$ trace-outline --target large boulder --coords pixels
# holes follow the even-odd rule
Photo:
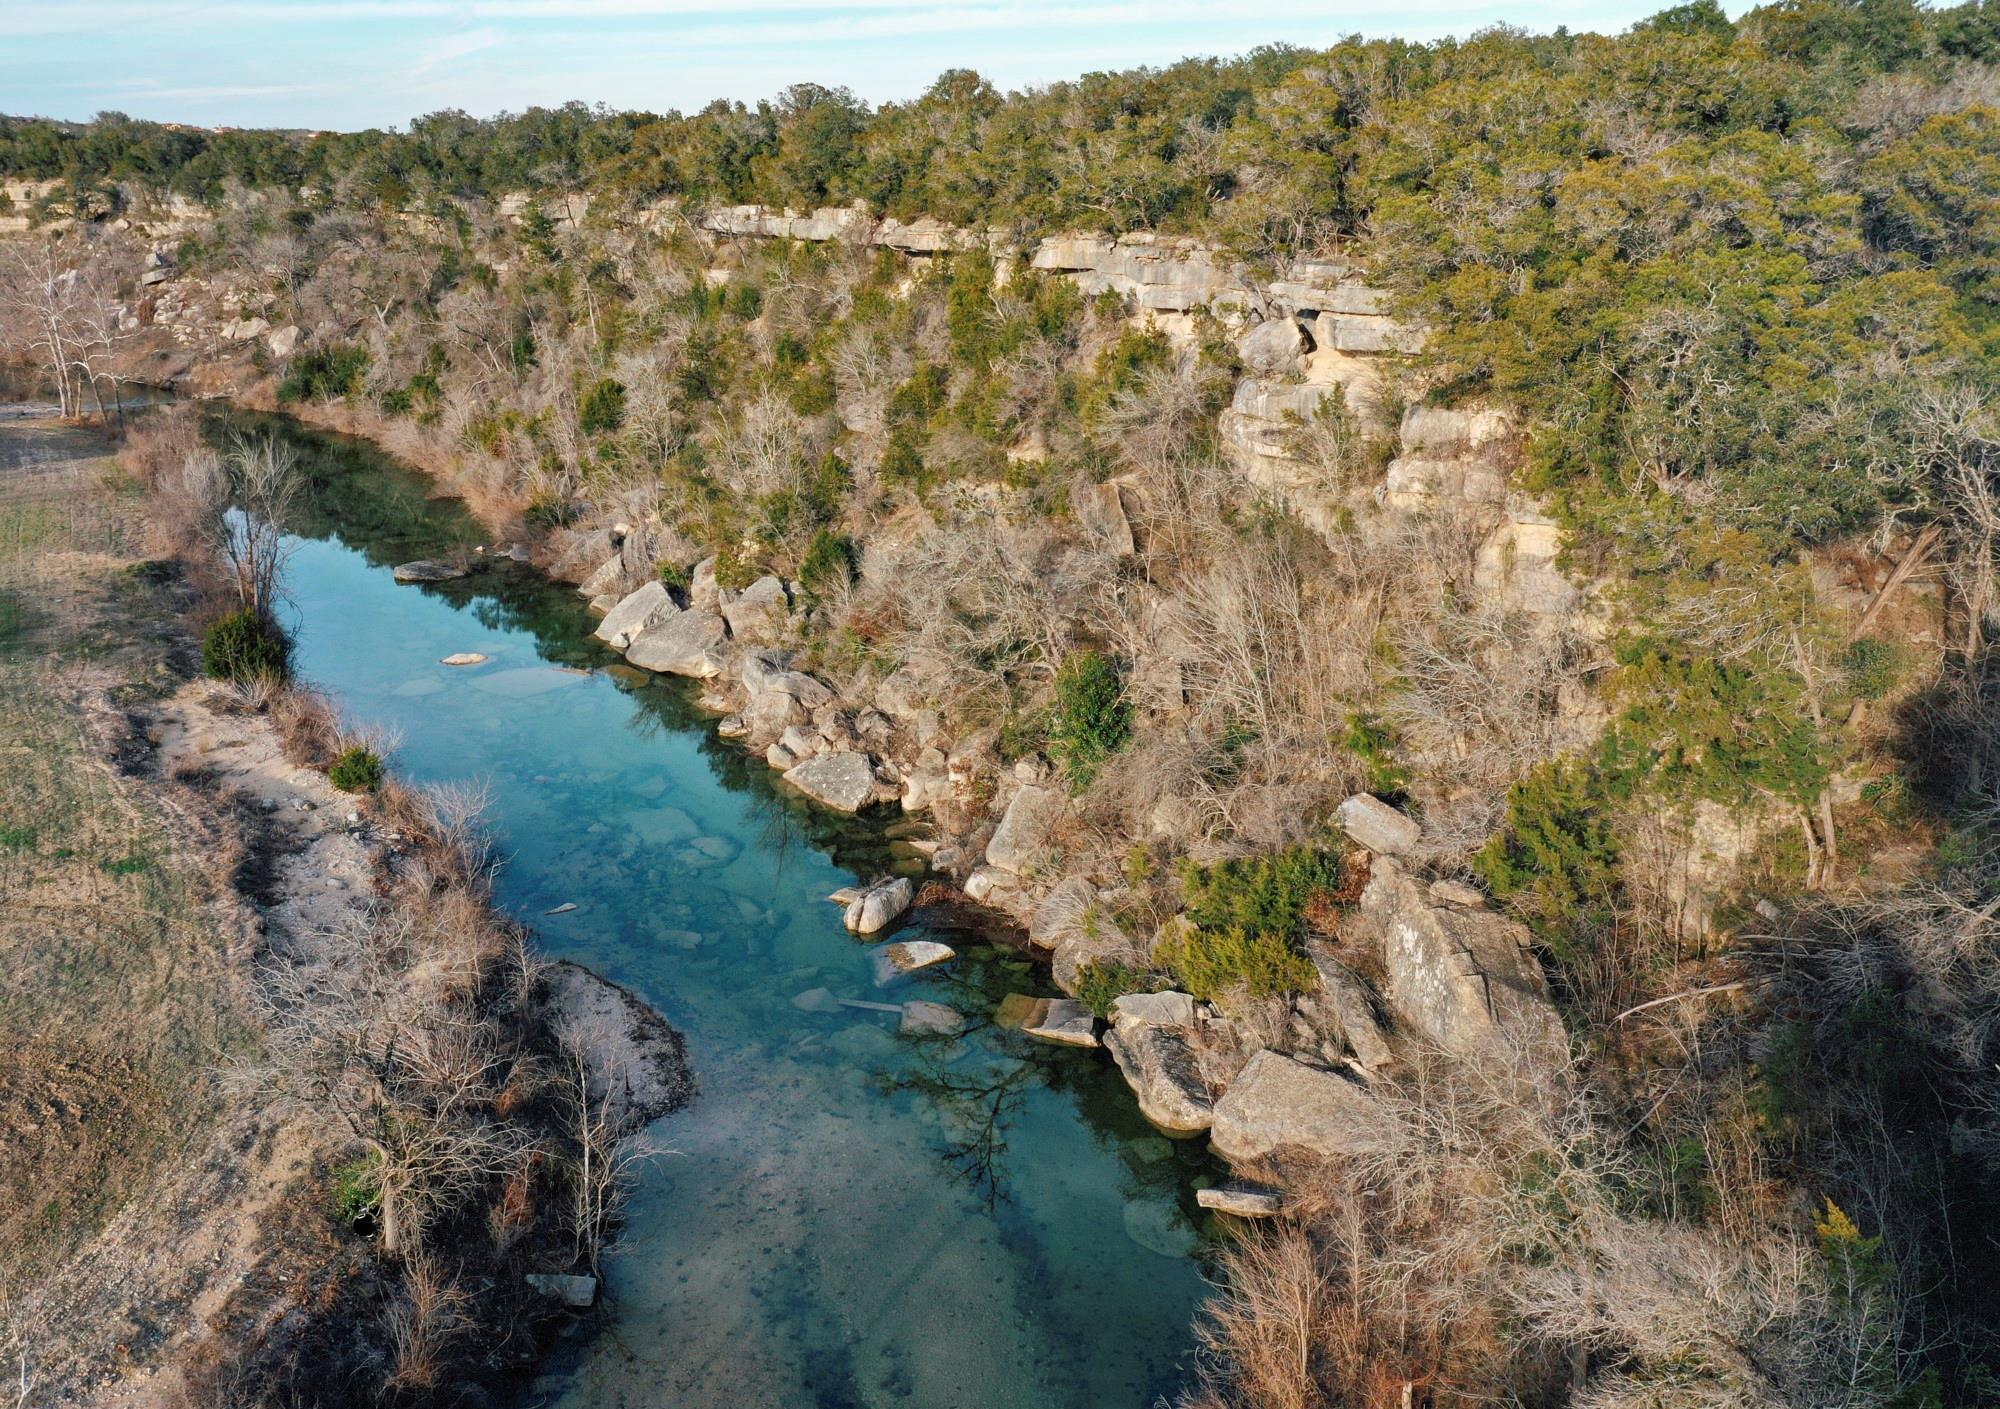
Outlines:
[[[1233,1162],[1246,1163],[1269,1159],[1283,1151],[1319,1158],[1353,1153],[1379,1153],[1397,1148],[1401,1133],[1384,1115],[1375,1099],[1357,1084],[1332,1073],[1312,1068],[1267,1048],[1255,1054],[1214,1107],[1211,1134],[1213,1150]]]
[[[1166,991],[1154,993],[1134,993],[1121,995],[1113,1001],[1111,1010],[1113,1023],[1122,1027],[1134,1027],[1147,1024],[1192,1029],[1196,1019],[1195,1002],[1191,996],[1183,992]]]
[[[856,813],[873,799],[876,787],[873,765],[865,754],[842,751],[822,754],[798,764],[785,772],[784,779],[814,801],[839,812]]]
[[[722,673],[725,664],[723,646],[728,630],[722,617],[712,611],[691,609],[656,623],[634,636],[625,652],[630,663],[647,669],[701,679],[712,678]]]
[[[1308,349],[1307,341],[1296,319],[1285,317],[1268,320],[1259,324],[1244,335],[1237,343],[1238,353],[1246,367],[1257,373],[1269,375],[1296,371],[1299,360]]]
[[[1091,1048],[1099,1046],[1094,1015],[1088,1005],[1073,999],[1048,999],[1039,1015],[1021,1028],[1027,1036],[1052,1044]]]
[[[1384,995],[1401,1022],[1447,1051],[1467,1057],[1520,1055],[1553,1061],[1565,1050],[1567,1037],[1548,997],[1546,978],[1532,952],[1529,932],[1521,924],[1491,911],[1441,903],[1392,863],[1378,863],[1359,905],[1364,918],[1379,929],[1387,980]]]
[[[584,578],[577,588],[578,594],[589,600],[615,591],[623,584],[625,572],[622,554],[615,554]]]
[[[1067,797],[1058,787],[1027,785],[1017,791],[986,849],[985,858],[988,864],[1019,875],[1027,874],[1046,853],[1050,837],[1067,808]]]
[[[1078,486],[1071,493],[1071,504],[1078,521],[1116,555],[1128,556],[1136,552],[1136,540],[1117,483],[1099,483]]]
[[[782,581],[774,575],[766,575],[756,580],[731,602],[721,608],[733,636],[750,641],[772,641],[784,636],[790,617],[790,603]]]
[[[1414,847],[1421,838],[1421,829],[1416,822],[1394,808],[1369,794],[1356,794],[1346,799],[1338,809],[1339,820],[1348,839],[1372,852],[1383,855],[1400,855]]]
[[[680,613],[663,583],[656,580],[644,584],[619,600],[598,624],[592,635],[619,650],[625,650],[643,633],[678,617]]]
[[[1150,1024],[1119,1024],[1105,1033],[1104,1042],[1134,1092],[1143,1115],[1162,1131],[1175,1136],[1192,1136],[1208,1129],[1215,1119],[1212,1098],[1198,1058],[1184,1029]]]
[[[1341,1045],[1363,1068],[1379,1068],[1392,1060],[1393,1055],[1384,1026],[1376,1015],[1374,999],[1367,984],[1322,945],[1309,944],[1306,950],[1318,976],[1317,990],[1299,999],[1301,1013],[1320,1034]]]

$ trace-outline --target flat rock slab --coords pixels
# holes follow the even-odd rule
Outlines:
[[[465,565],[434,560],[418,560],[394,566],[393,577],[396,582],[405,584],[442,582],[462,578],[470,574],[471,568]]]
[[[1214,1107],[1211,1139],[1214,1150],[1228,1160],[1241,1163],[1267,1159],[1284,1151],[1320,1158],[1349,1154],[1390,1152],[1400,1146],[1400,1132],[1365,1088],[1332,1073],[1306,1066],[1267,1048],[1256,1053]]]
[[[888,986],[908,976],[949,962],[956,957],[956,951],[941,942],[920,940],[891,943],[874,950],[872,961],[878,986]]]
[[[1078,1000],[1068,999],[1051,999],[1048,1003],[1039,1021],[1023,1029],[1028,1036],[1058,1045],[1092,1048],[1099,1046],[1095,1017],[1088,1005]]]
[[[867,755],[844,751],[823,754],[793,766],[784,773],[784,780],[821,805],[846,813],[856,813],[873,799],[876,786],[873,767]]]
[[[440,663],[447,666],[458,667],[474,666],[485,663],[488,659],[486,655],[476,652],[457,652],[442,658]]]
[[[1369,794],[1356,794],[1345,800],[1338,809],[1339,820],[1348,839],[1374,853],[1385,855],[1398,855],[1414,847],[1421,838],[1421,829],[1414,820]]]
[[[1194,999],[1186,993],[1167,991],[1155,993],[1136,993],[1122,995],[1112,1002],[1112,1021],[1117,1024],[1150,1024],[1169,1027],[1190,1028],[1194,1025],[1196,1012]]]
[[[1276,1216],[1283,1208],[1283,1197],[1274,1190],[1240,1182],[1197,1190],[1197,1202],[1203,1208],[1244,1218],[1264,1218]]]
[[[956,1036],[963,1031],[966,1021],[962,1014],[947,1005],[924,1001],[913,1001],[901,1006],[902,1016],[899,1029],[903,1034]]]
[[[1051,999],[1031,995],[1014,993],[1006,996],[995,1010],[994,1021],[997,1026],[1013,1029],[1023,1029],[1040,1023],[1046,1014]]]

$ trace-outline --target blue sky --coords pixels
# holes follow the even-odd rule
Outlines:
[[[1505,22],[1538,31],[1557,25],[1613,32],[1668,3],[1426,0],[1314,4],[1311,0],[959,0],[802,0],[773,4],[702,0],[218,0],[0,0],[0,111],[79,119],[109,108],[140,117],[196,123],[341,128],[394,125],[425,112],[456,106],[480,115],[577,98],[618,107],[690,110],[717,96],[753,100],[802,80],[848,86],[872,103],[913,96],[945,67],[972,66],[1005,89],[1101,69],[1165,63],[1190,55],[1232,54],[1272,40],[1323,46],[1351,33],[1428,39]]]

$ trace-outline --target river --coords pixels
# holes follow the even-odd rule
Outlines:
[[[763,763],[718,740],[684,683],[642,677],[589,638],[593,621],[574,592],[506,561],[462,581],[396,586],[389,567],[481,541],[480,526],[416,475],[342,437],[303,435],[316,488],[285,573],[300,675],[356,722],[393,731],[395,767],[415,782],[483,784],[500,855],[499,904],[536,927],[549,953],[581,962],[652,1001],[686,1036],[701,1096],[652,1132],[666,1152],[646,1168],[629,1206],[625,1241],[606,1266],[607,1322],[556,1350],[534,1388],[541,1402],[592,1408],[910,1405],[951,1409],[1144,1406],[1184,1384],[1201,1293],[1194,1187],[1214,1172],[1200,1143],[1169,1142],[1146,1125],[1104,1054],[1044,1047],[989,1021],[1009,991],[1048,992],[1046,975],[988,932],[908,932],[956,945],[957,963],[887,994],[873,985],[866,945],[845,933],[829,892],[892,864],[885,831],[900,815],[839,819],[786,796]],[[960,1038],[901,1036],[892,1014],[801,1009],[794,999],[822,988],[843,999],[947,1002],[973,1021]],[[454,651],[488,656],[474,669],[440,665]]]

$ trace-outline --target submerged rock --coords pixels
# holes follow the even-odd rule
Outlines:
[[[582,1046],[589,1068],[592,1100],[605,1102],[614,1130],[626,1133],[681,1107],[696,1094],[682,1038],[655,1009],[628,991],[578,965],[564,961],[550,965],[547,974],[548,1002],[558,1033]]]
[[[803,1012],[822,1014],[834,1013],[841,1010],[842,1004],[829,989],[824,987],[819,987],[797,994],[792,1001],[793,1006]]]
[[[1126,1204],[1123,1216],[1125,1230],[1133,1242],[1150,1251],[1168,1258],[1185,1258],[1193,1252],[1199,1239],[1174,1204],[1162,1201],[1134,1201]]]
[[[596,1301],[599,1282],[595,1277],[583,1275],[531,1273],[525,1275],[524,1280],[527,1285],[540,1294],[572,1310],[588,1310]]]
[[[956,951],[941,942],[917,940],[885,944],[873,952],[873,963],[877,985],[886,987],[905,977],[951,961],[956,957]]]
[[[840,812],[855,813],[874,799],[876,784],[873,766],[865,754],[844,751],[823,754],[793,766],[785,772],[784,779],[814,801]]]
[[[965,1018],[958,1011],[944,1004],[918,1000],[903,1005],[899,1031],[908,1035],[937,1035],[956,1036],[965,1028]]]

